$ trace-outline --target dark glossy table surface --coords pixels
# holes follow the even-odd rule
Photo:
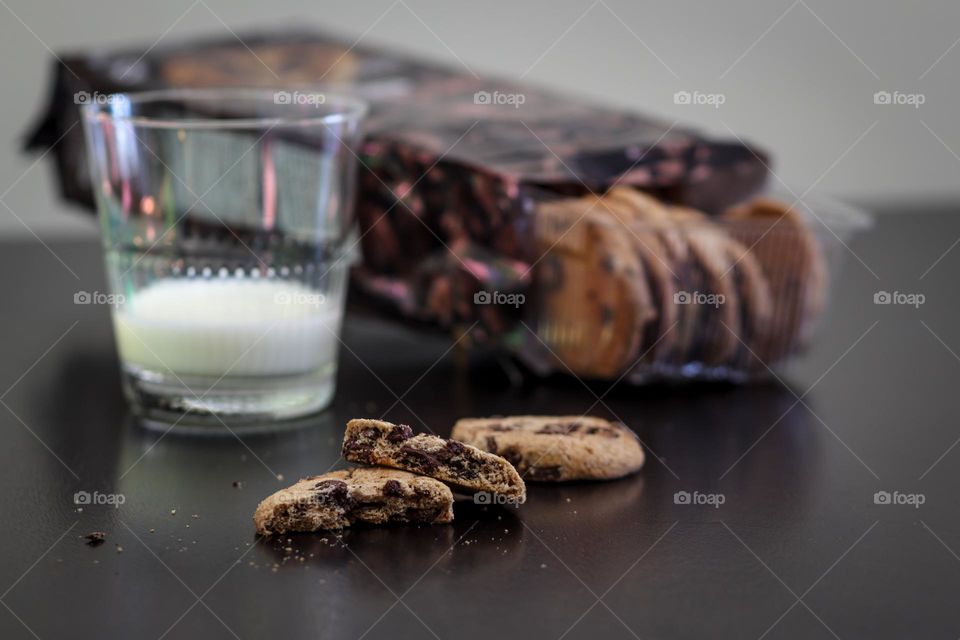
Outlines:
[[[93,242],[0,244],[2,314],[0,496],[5,522],[0,534],[0,638],[445,638],[956,638],[960,633],[960,420],[960,316],[956,280],[960,263],[960,218],[945,213],[882,217],[872,232],[853,241],[834,305],[815,348],[767,384],[745,387],[613,388],[560,378],[514,387],[496,362],[476,358],[468,369],[446,340],[353,318],[346,325],[338,396],[333,407],[308,428],[271,435],[201,438],[145,431],[129,419],[120,391],[107,307],[73,305],[74,292],[105,289],[98,246]],[[360,415],[379,415],[446,433],[457,416],[523,412],[582,413],[586,410],[631,424],[649,447],[648,463],[639,476],[611,483],[530,487],[528,504],[516,511],[458,505],[455,525],[351,530],[340,540],[318,535],[275,541],[256,540],[250,517],[260,498],[302,476],[323,471],[336,461],[344,420]],[[924,293],[927,301],[920,307],[874,305],[873,293],[880,290]],[[76,491],[123,494],[124,505],[74,505]],[[677,491],[723,495],[721,506],[675,504]],[[877,490],[922,496],[920,506],[874,504]],[[80,537],[95,529],[108,533],[107,543],[93,549]]]

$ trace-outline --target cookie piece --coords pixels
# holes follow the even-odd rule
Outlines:
[[[602,480],[619,478],[638,471],[644,463],[644,453],[636,436],[623,425],[595,417],[575,416],[513,416],[500,418],[460,419],[453,428],[452,437],[506,458],[530,481]]]
[[[605,200],[614,205],[619,205],[630,211],[631,215],[635,220],[659,231],[672,254],[679,258],[686,254],[686,244],[680,231],[677,227],[671,208],[656,198],[640,191],[626,186],[616,186],[608,191],[604,196]]]
[[[501,495],[518,504],[524,502],[526,497],[524,482],[512,465],[505,459],[461,442],[427,434],[414,434],[411,427],[373,419],[355,419],[348,421],[342,451],[344,459],[355,463],[386,466],[422,474],[469,492],[484,492]]]
[[[824,309],[829,287],[829,276],[826,262],[816,238],[800,211],[782,202],[768,198],[758,198],[750,202],[728,210],[720,216],[740,238],[762,268],[770,287],[774,307],[767,336],[757,348],[757,357],[770,366],[795,351],[809,339],[816,323]]]
[[[738,337],[741,331],[740,304],[729,237],[724,231],[697,211],[675,206],[670,210],[681,225],[690,249],[689,265],[693,276],[689,278],[689,288],[678,297],[677,301],[685,306],[686,322],[684,327],[687,349],[683,359],[688,362],[702,362],[709,365],[718,365],[730,362],[741,346]]]
[[[734,363],[738,368],[757,369],[763,365],[757,361],[756,351],[762,348],[768,339],[774,310],[773,298],[767,278],[758,260],[744,245],[732,238],[728,238],[727,249],[729,256],[733,261],[731,271],[738,292],[740,324],[739,333],[740,346]]]
[[[658,201],[638,192],[629,197],[624,196],[624,191],[631,192],[635,190],[618,186],[597,200],[598,208],[624,227],[624,235],[631,240],[648,283],[655,320],[648,323],[636,359],[642,358],[647,362],[666,362],[675,350],[679,333],[676,329],[679,319],[678,307],[672,303],[680,284],[680,264],[676,259],[679,252],[675,243],[682,240],[665,218],[666,210]],[[680,252],[685,252],[685,245],[681,245]],[[634,360],[639,367],[643,364]]]
[[[537,266],[537,335],[548,347],[551,355],[576,375],[592,378],[608,378],[617,376],[630,366],[642,342],[646,327],[656,319],[656,312],[640,260],[623,230],[600,212],[588,198],[564,199],[538,209],[538,248],[544,256]]]
[[[253,518],[258,534],[266,535],[346,528],[358,522],[381,524],[389,522],[431,523],[450,523],[453,519],[453,494],[446,485],[433,479],[398,470],[378,468],[354,468],[306,478],[269,496],[259,504]]]

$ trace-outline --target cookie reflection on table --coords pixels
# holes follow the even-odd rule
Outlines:
[[[598,527],[633,518],[646,512],[642,503],[644,484],[643,474],[636,474],[618,480],[602,481],[582,481],[556,484],[530,483],[528,503],[523,507],[521,515],[527,524],[547,527],[555,525],[561,527],[572,518]]]
[[[279,570],[294,570],[307,566],[335,572],[342,571],[345,564],[362,563],[383,577],[386,582],[408,580],[410,575],[419,576],[432,567],[440,571],[453,569],[473,571],[491,567],[501,570],[518,562],[522,555],[524,528],[514,512],[505,508],[475,504],[469,500],[460,500],[455,507],[456,518],[451,525],[406,525],[400,524],[380,526],[360,525],[336,531],[320,531],[315,533],[275,536],[263,540],[260,560]]]

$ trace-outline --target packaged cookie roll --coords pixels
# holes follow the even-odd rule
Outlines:
[[[763,188],[767,176],[768,154],[737,141],[714,140],[693,130],[624,111],[608,109],[524,85],[478,78],[466,73],[300,30],[187,42],[174,46],[60,56],[48,110],[30,138],[31,149],[53,145],[65,197],[92,207],[78,115],[79,105],[114,92],[176,87],[255,86],[276,88],[278,99],[297,100],[297,89],[351,91],[371,101],[355,205],[362,260],[354,269],[351,299],[357,306],[432,329],[470,331],[471,343],[509,350],[539,372],[557,371],[610,379],[634,371],[634,361],[668,376],[760,367],[744,354],[754,350],[758,361],[776,361],[802,344],[822,306],[818,300],[825,247],[797,244],[797,260],[765,265],[760,255],[794,250],[769,244],[785,225],[759,222],[735,209]],[[670,294],[711,293],[733,301],[718,315],[701,308],[667,311]],[[793,319],[781,323],[788,338],[756,348],[765,322],[780,313]],[[770,289],[782,281],[811,294],[779,304]],[[647,198],[668,213],[651,223],[630,198]],[[258,237],[240,225],[224,236],[282,245],[296,240]],[[760,228],[765,241],[755,244],[729,231],[735,225]],[[198,211],[187,214],[203,233],[222,232]],[[723,327],[742,333],[749,348],[733,346]],[[236,141],[220,139],[209,143],[228,154]],[[283,167],[298,168],[292,144]],[[215,211],[232,205],[214,199],[203,207]],[[290,208],[277,214],[294,218],[312,214]],[[663,226],[649,237],[636,230],[652,224]],[[671,283],[653,274],[659,269],[673,278]]]
[[[569,197],[530,189],[523,196],[528,232],[514,260],[471,239],[460,237],[422,261],[409,279],[375,273],[366,266],[357,269],[355,285],[405,315],[433,325],[471,331],[474,341],[496,345],[515,355],[534,373],[558,373],[641,384],[649,381],[701,379],[741,381],[769,375],[772,368],[808,346],[824,313],[847,238],[870,222],[862,213],[833,201],[806,199],[815,209],[779,194],[754,196],[714,214],[661,200],[632,187],[617,185],[603,193]]]

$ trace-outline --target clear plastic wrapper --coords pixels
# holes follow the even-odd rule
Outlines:
[[[422,255],[409,277],[400,278],[360,269],[355,283],[368,295],[410,320],[469,333],[472,343],[503,349],[538,374],[565,373],[592,379],[619,380],[639,384],[654,380],[704,379],[741,381],[762,376],[809,345],[824,315],[849,237],[870,225],[867,215],[827,199],[805,199],[807,206],[781,194],[755,196],[714,215],[663,202],[633,188],[617,186],[603,196],[564,197],[531,189],[517,204],[524,209],[524,238],[510,258],[475,241],[461,240]]]

